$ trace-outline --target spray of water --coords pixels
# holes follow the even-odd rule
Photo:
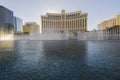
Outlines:
[[[114,31],[116,30],[110,30],[112,31],[106,30],[100,30],[98,31],[93,31],[82,33],[80,33],[77,39],[80,40],[120,40],[120,30]]]
[[[0,31],[0,41],[3,41],[14,40],[14,33],[13,32],[9,33],[2,31]]]
[[[68,32],[69,31],[57,32],[51,32],[49,31],[41,34],[39,33],[31,33],[28,35],[19,35],[15,36],[15,40],[68,40],[69,35]]]

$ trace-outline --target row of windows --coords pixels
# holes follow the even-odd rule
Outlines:
[[[48,15],[48,18],[44,17],[42,17],[42,19],[53,20],[61,20],[62,17],[62,21],[63,20],[67,19],[66,20],[72,19],[81,18],[87,17],[87,15],[74,14],[73,14],[69,15],[65,15],[67,16],[63,15],[58,16],[52,15]]]
[[[106,29],[106,27],[112,27],[118,25],[120,25],[119,22],[115,21],[110,21],[108,22],[99,24],[99,27]]]
[[[60,20],[61,18],[61,16],[54,16],[48,15],[48,18],[46,19],[55,20]]]
[[[82,16],[78,13],[78,14],[66,15],[66,19],[70,19],[79,18]]]
[[[63,20],[59,19],[60,20],[50,19],[42,19],[42,21],[56,21],[54,22],[61,21],[70,21],[83,19],[87,18],[88,17],[84,17],[80,18],[76,18],[67,20]]]
[[[87,23],[87,19],[86,18],[84,19],[75,20],[67,21],[62,21],[67,23],[65,24],[70,24],[70,23],[74,24],[78,25],[76,24],[81,24],[85,22],[86,23]],[[50,20],[46,21],[42,21],[42,25],[43,23],[44,22],[46,26],[47,25],[54,24],[52,25],[56,24],[60,25],[61,23],[61,21],[48,21]]]
[[[57,22],[53,21],[42,21],[42,29],[54,29],[52,30],[57,29],[55,30],[60,29],[65,29],[63,28],[72,29],[86,29],[87,25],[87,19],[86,18],[84,19],[76,20],[70,21],[66,21],[60,22],[62,21],[55,21]]]

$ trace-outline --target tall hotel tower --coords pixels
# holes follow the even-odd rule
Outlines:
[[[62,13],[46,13],[46,15],[42,15],[41,17],[42,27],[42,33],[49,32],[61,32],[66,30],[70,33],[74,33],[72,34],[76,33],[81,32],[86,32],[87,30],[87,15],[89,14],[85,13],[80,12],[82,11],[72,12],[66,13],[64,9],[60,12]]]
[[[14,20],[13,12],[10,10],[0,5],[0,40],[8,39],[7,38],[6,39],[7,35],[12,35],[14,32],[14,22],[13,18]]]

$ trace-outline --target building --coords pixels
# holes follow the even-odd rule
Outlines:
[[[40,26],[35,22],[29,22],[25,23],[25,25],[23,27],[23,33],[29,34],[32,33],[40,33]]]
[[[10,10],[2,6],[0,6],[0,37],[4,35],[12,34],[14,30],[14,23],[13,18],[14,20],[13,14],[14,13]]]
[[[74,12],[70,12],[66,13],[64,9],[60,12],[62,13],[46,13],[46,15],[42,15],[41,17],[42,27],[42,33],[49,32],[62,32],[67,30],[70,34],[71,33],[86,32],[87,30],[87,18],[88,20],[87,15],[88,15],[87,13],[83,13],[80,11]]]
[[[98,29],[100,30],[104,30],[109,29],[115,26],[120,26],[120,14],[117,15],[117,16],[111,19],[107,20],[104,21],[99,24],[98,25]]]
[[[14,31],[15,33],[20,32],[22,32],[23,23],[22,19],[18,18],[19,17],[14,17]]]

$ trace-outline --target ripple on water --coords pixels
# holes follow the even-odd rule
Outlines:
[[[119,74],[120,76],[120,48],[120,41],[81,41],[73,40],[70,40],[66,41],[20,41],[8,42],[4,42],[0,43],[3,46],[0,46],[0,80],[118,80],[120,79]]]

